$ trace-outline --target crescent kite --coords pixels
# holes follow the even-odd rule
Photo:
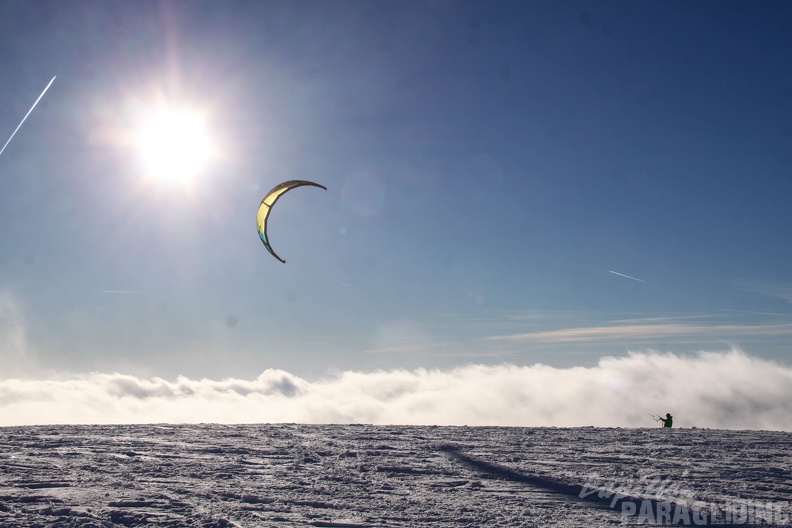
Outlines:
[[[269,238],[267,232],[267,221],[273,206],[280,197],[288,191],[294,188],[302,186],[313,186],[328,190],[325,186],[310,181],[302,180],[292,180],[281,183],[268,192],[262,200],[258,210],[256,220],[259,237],[270,254],[285,264],[285,260],[278,256],[270,245]]]

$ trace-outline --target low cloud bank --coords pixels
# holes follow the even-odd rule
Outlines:
[[[471,365],[448,370],[345,372],[333,378],[312,383],[281,370],[266,370],[254,380],[143,379],[127,375],[93,373],[67,379],[0,381],[0,425],[71,423],[265,423],[269,422],[543,426],[657,427],[649,413],[675,415],[675,427],[792,430],[792,367],[753,357],[737,349],[722,352],[704,352],[690,356],[653,352],[632,353],[625,357],[605,357],[594,367],[555,368],[547,366]]]

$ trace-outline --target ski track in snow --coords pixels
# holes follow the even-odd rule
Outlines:
[[[0,527],[115,527],[119,526],[210,527],[520,527],[630,526],[638,523],[624,517],[612,493],[614,486],[633,491],[628,498],[673,502],[681,496],[710,503],[789,501],[792,496],[792,433],[752,431],[566,428],[442,427],[350,425],[157,425],[33,426],[0,428]],[[585,486],[601,491],[579,497]]]

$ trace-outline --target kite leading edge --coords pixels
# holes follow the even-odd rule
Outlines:
[[[272,208],[278,199],[286,192],[294,188],[302,186],[313,186],[328,190],[325,186],[310,181],[302,180],[291,180],[282,183],[276,186],[266,194],[262,200],[258,210],[256,220],[259,237],[270,254],[283,263],[286,261],[278,256],[273,249],[270,244],[267,232],[267,221]]]

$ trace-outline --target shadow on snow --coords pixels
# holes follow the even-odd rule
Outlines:
[[[615,514],[639,521],[649,521],[649,525],[690,526],[732,526],[749,527],[758,525],[743,523],[733,523],[723,516],[712,515],[710,511],[697,511],[682,503],[667,502],[654,499],[619,495],[609,490],[590,488],[584,485],[570,484],[546,476],[526,474],[504,466],[478,459],[462,452],[459,447],[452,445],[443,445],[438,448],[455,460],[477,471],[487,477],[521,483],[564,498],[588,504],[598,509],[611,511]]]

